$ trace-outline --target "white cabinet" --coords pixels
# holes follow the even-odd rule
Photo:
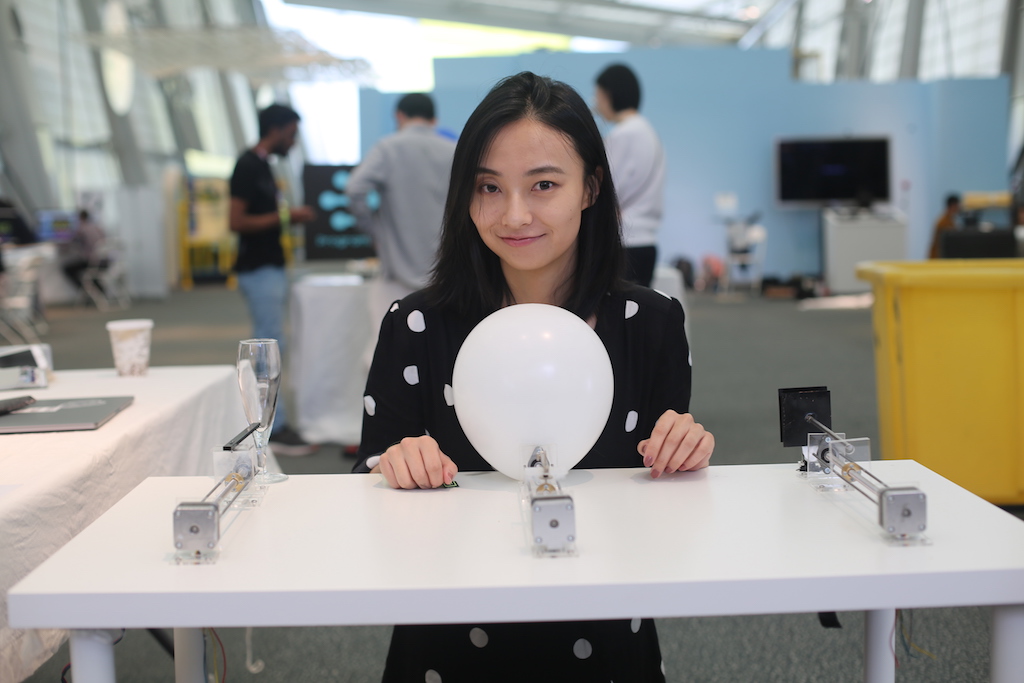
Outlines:
[[[829,291],[835,295],[870,291],[870,284],[855,277],[856,264],[863,261],[884,260],[901,260],[906,258],[906,222],[902,215],[874,213],[869,211],[849,212],[840,212],[833,209],[824,209],[822,217],[823,229],[824,281]]]

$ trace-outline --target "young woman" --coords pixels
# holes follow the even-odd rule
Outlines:
[[[360,470],[380,471],[394,489],[431,488],[451,481],[458,471],[491,469],[468,441],[459,424],[451,400],[452,369],[461,344],[476,324],[500,307],[522,303],[546,303],[564,307],[590,323],[608,350],[616,382],[611,415],[597,443],[577,468],[649,466],[652,476],[707,466],[715,440],[688,412],[691,374],[681,304],[654,291],[625,283],[620,277],[624,261],[615,191],[600,134],[584,101],[569,85],[524,72],[495,85],[468,120],[456,148],[437,264],[429,287],[395,303],[384,319],[365,394]],[[384,680],[441,682],[490,680],[573,681],[664,681],[654,621],[635,619],[609,622],[395,627]]]

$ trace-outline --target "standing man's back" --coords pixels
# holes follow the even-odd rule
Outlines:
[[[434,261],[439,239],[455,143],[436,132],[434,106],[430,96],[417,93],[404,96],[399,102],[395,113],[399,131],[382,139],[374,146],[351,176],[347,188],[352,210],[362,228],[372,236],[380,261],[380,276],[371,289],[371,317],[377,324],[391,302],[425,286]],[[374,198],[374,191],[379,198],[379,205]]]

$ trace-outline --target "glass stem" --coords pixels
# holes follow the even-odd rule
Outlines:
[[[257,473],[262,475],[266,473],[266,442],[267,438],[265,430],[257,429],[253,434],[256,447],[257,463]]]

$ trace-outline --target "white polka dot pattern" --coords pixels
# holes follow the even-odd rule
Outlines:
[[[631,632],[636,633],[640,630],[641,624],[641,618],[633,618],[630,623]]]
[[[443,394],[446,405],[450,407],[454,405],[454,396],[453,389],[450,384],[445,384],[443,390]]]
[[[579,659],[586,659],[590,657],[593,652],[593,648],[591,644],[588,640],[581,638],[576,641],[573,646],[573,654]]]
[[[656,289],[652,290],[656,292],[659,294],[668,299],[671,299],[672,297],[666,293],[660,290]]]
[[[388,312],[393,312],[399,310],[399,306],[398,302],[395,302],[391,307]]]
[[[631,300],[627,300],[625,303],[625,319],[629,319],[633,317],[637,313],[639,309],[639,305],[635,302]]]
[[[691,368],[692,366],[692,352],[691,350],[688,354],[688,363]]]
[[[417,310],[413,310],[407,317],[407,323],[410,330],[417,333],[425,331],[426,327],[424,317],[421,311]]]
[[[442,679],[440,675],[436,670],[430,669],[425,674],[424,679],[425,683],[442,683]]]
[[[408,385],[417,385],[419,382],[418,366],[411,365],[404,368],[403,372],[403,376]]]
[[[469,633],[469,637],[473,645],[479,648],[483,648],[488,644],[489,638],[486,632],[482,629],[478,627],[474,627]]]
[[[664,661],[662,659],[661,666],[661,671],[664,676],[666,674],[666,670]]]
[[[625,425],[625,431],[630,434],[636,428],[638,421],[638,412],[630,410],[627,414]]]
[[[372,417],[375,415],[375,411],[376,405],[374,398],[370,395],[366,395],[363,399],[365,409],[368,415]]]

